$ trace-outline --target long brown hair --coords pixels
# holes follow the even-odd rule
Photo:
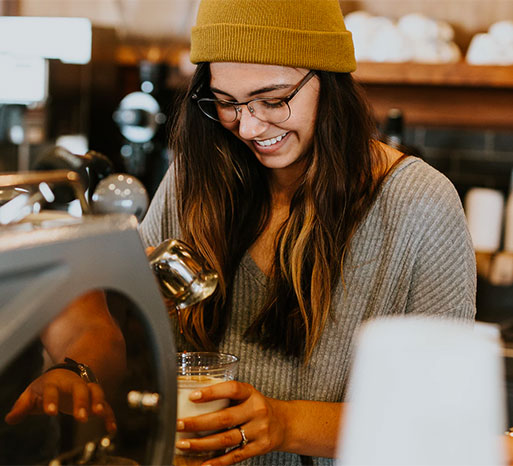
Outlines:
[[[352,237],[372,204],[384,175],[384,159],[375,141],[375,126],[367,105],[350,74],[319,71],[320,87],[316,124],[312,147],[304,156],[307,162],[305,174],[292,199],[288,218],[278,233],[267,302],[246,333],[246,337],[263,345],[308,361],[329,317],[333,290],[343,277],[343,261]],[[214,349],[222,339],[229,320],[231,288],[236,270],[243,256],[263,230],[269,218],[271,199],[267,169],[259,163],[247,146],[216,122],[205,117],[191,98],[193,93],[209,96],[210,71],[208,62],[198,66],[182,105],[172,133],[179,221],[183,239],[194,247],[220,275],[220,285],[212,298],[194,308],[182,312],[184,335],[196,348]]]

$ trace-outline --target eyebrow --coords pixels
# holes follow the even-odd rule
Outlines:
[[[252,97],[256,95],[276,90],[285,89],[289,88],[293,86],[292,84],[276,84],[278,85],[274,85],[261,88],[257,89],[253,91],[248,94],[249,97]],[[211,92],[220,94],[233,98],[230,94],[217,88],[213,87],[210,88]]]

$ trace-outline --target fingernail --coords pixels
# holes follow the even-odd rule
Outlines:
[[[57,413],[57,407],[55,403],[49,403],[47,406],[47,411],[49,414],[53,414]]]
[[[189,396],[189,399],[192,401],[201,399],[202,397],[202,392],[200,391],[194,391],[196,392],[192,392]]]
[[[176,429],[180,431],[184,429],[184,422],[180,420],[177,420],[176,427]]]
[[[179,440],[176,442],[176,446],[181,449],[189,449],[190,447],[190,442],[185,440]]]
[[[87,418],[87,413],[85,409],[86,408],[80,408],[78,412],[78,415],[79,419],[84,420],[88,419]]]
[[[110,422],[109,425],[109,429],[107,429],[111,432],[115,432],[117,430],[117,426],[115,422]]]
[[[98,403],[97,405],[96,403],[95,409],[97,413],[100,413],[104,411],[104,407],[102,403]]]

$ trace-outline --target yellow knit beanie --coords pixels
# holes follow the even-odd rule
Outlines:
[[[207,62],[228,62],[268,64],[340,72],[353,72],[356,68],[356,64],[351,33],[345,29],[343,17],[338,0],[202,0],[199,7],[196,26],[192,28],[191,45],[191,59],[192,63]]]

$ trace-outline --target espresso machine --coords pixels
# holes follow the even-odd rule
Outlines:
[[[117,321],[126,342],[127,371],[112,403],[118,429],[115,435],[106,435],[101,425],[78,425],[71,416],[59,414],[56,425],[44,428],[42,435],[51,435],[58,440],[50,458],[39,458],[23,464],[50,464],[54,466],[66,464],[172,464],[176,421],[176,363],[172,324],[162,294],[175,303],[177,311],[207,296],[215,289],[217,275],[202,268],[193,252],[178,240],[165,241],[148,259],[137,230],[137,216],[105,208],[107,201],[117,199],[102,194],[102,214],[92,214],[79,173],[69,170],[0,174],[0,412],[4,416],[12,404],[5,406],[2,388],[15,386],[13,380],[28,369],[34,358],[22,358],[39,340],[39,335],[74,299],[91,290],[101,290],[105,293],[110,312]],[[82,207],[83,216],[75,217],[64,211],[47,210],[40,207],[52,203],[61,184],[75,194]],[[22,431],[32,428],[36,418],[51,418],[47,416],[29,416],[21,425]],[[23,443],[18,448],[30,453],[31,444]],[[17,398],[34,376],[15,394]],[[3,423],[0,427],[0,442],[3,435]],[[14,442],[8,449],[17,449]],[[112,178],[109,185],[117,182]]]
[[[137,311],[137,318],[146,329],[149,358],[155,373],[155,378],[146,388],[140,387],[136,390],[125,390],[127,397],[130,392],[131,404],[127,398],[118,402],[128,413],[121,416],[130,417],[130,411],[137,411],[136,417],[147,417],[141,425],[150,426],[144,452],[138,454],[146,464],[171,464],[173,455],[173,442],[175,431],[176,378],[175,371],[174,345],[168,314],[160,295],[157,282],[148,265],[148,261],[136,229],[137,223],[132,215],[112,215],[84,217],[80,220],[54,222],[54,226],[26,229],[18,225],[4,228],[0,236],[0,372],[28,346],[71,300],[90,290],[100,289],[126,296]],[[145,393],[152,393],[153,405],[143,406]],[[124,425],[118,421],[121,434]],[[133,401],[138,396],[140,405]]]

